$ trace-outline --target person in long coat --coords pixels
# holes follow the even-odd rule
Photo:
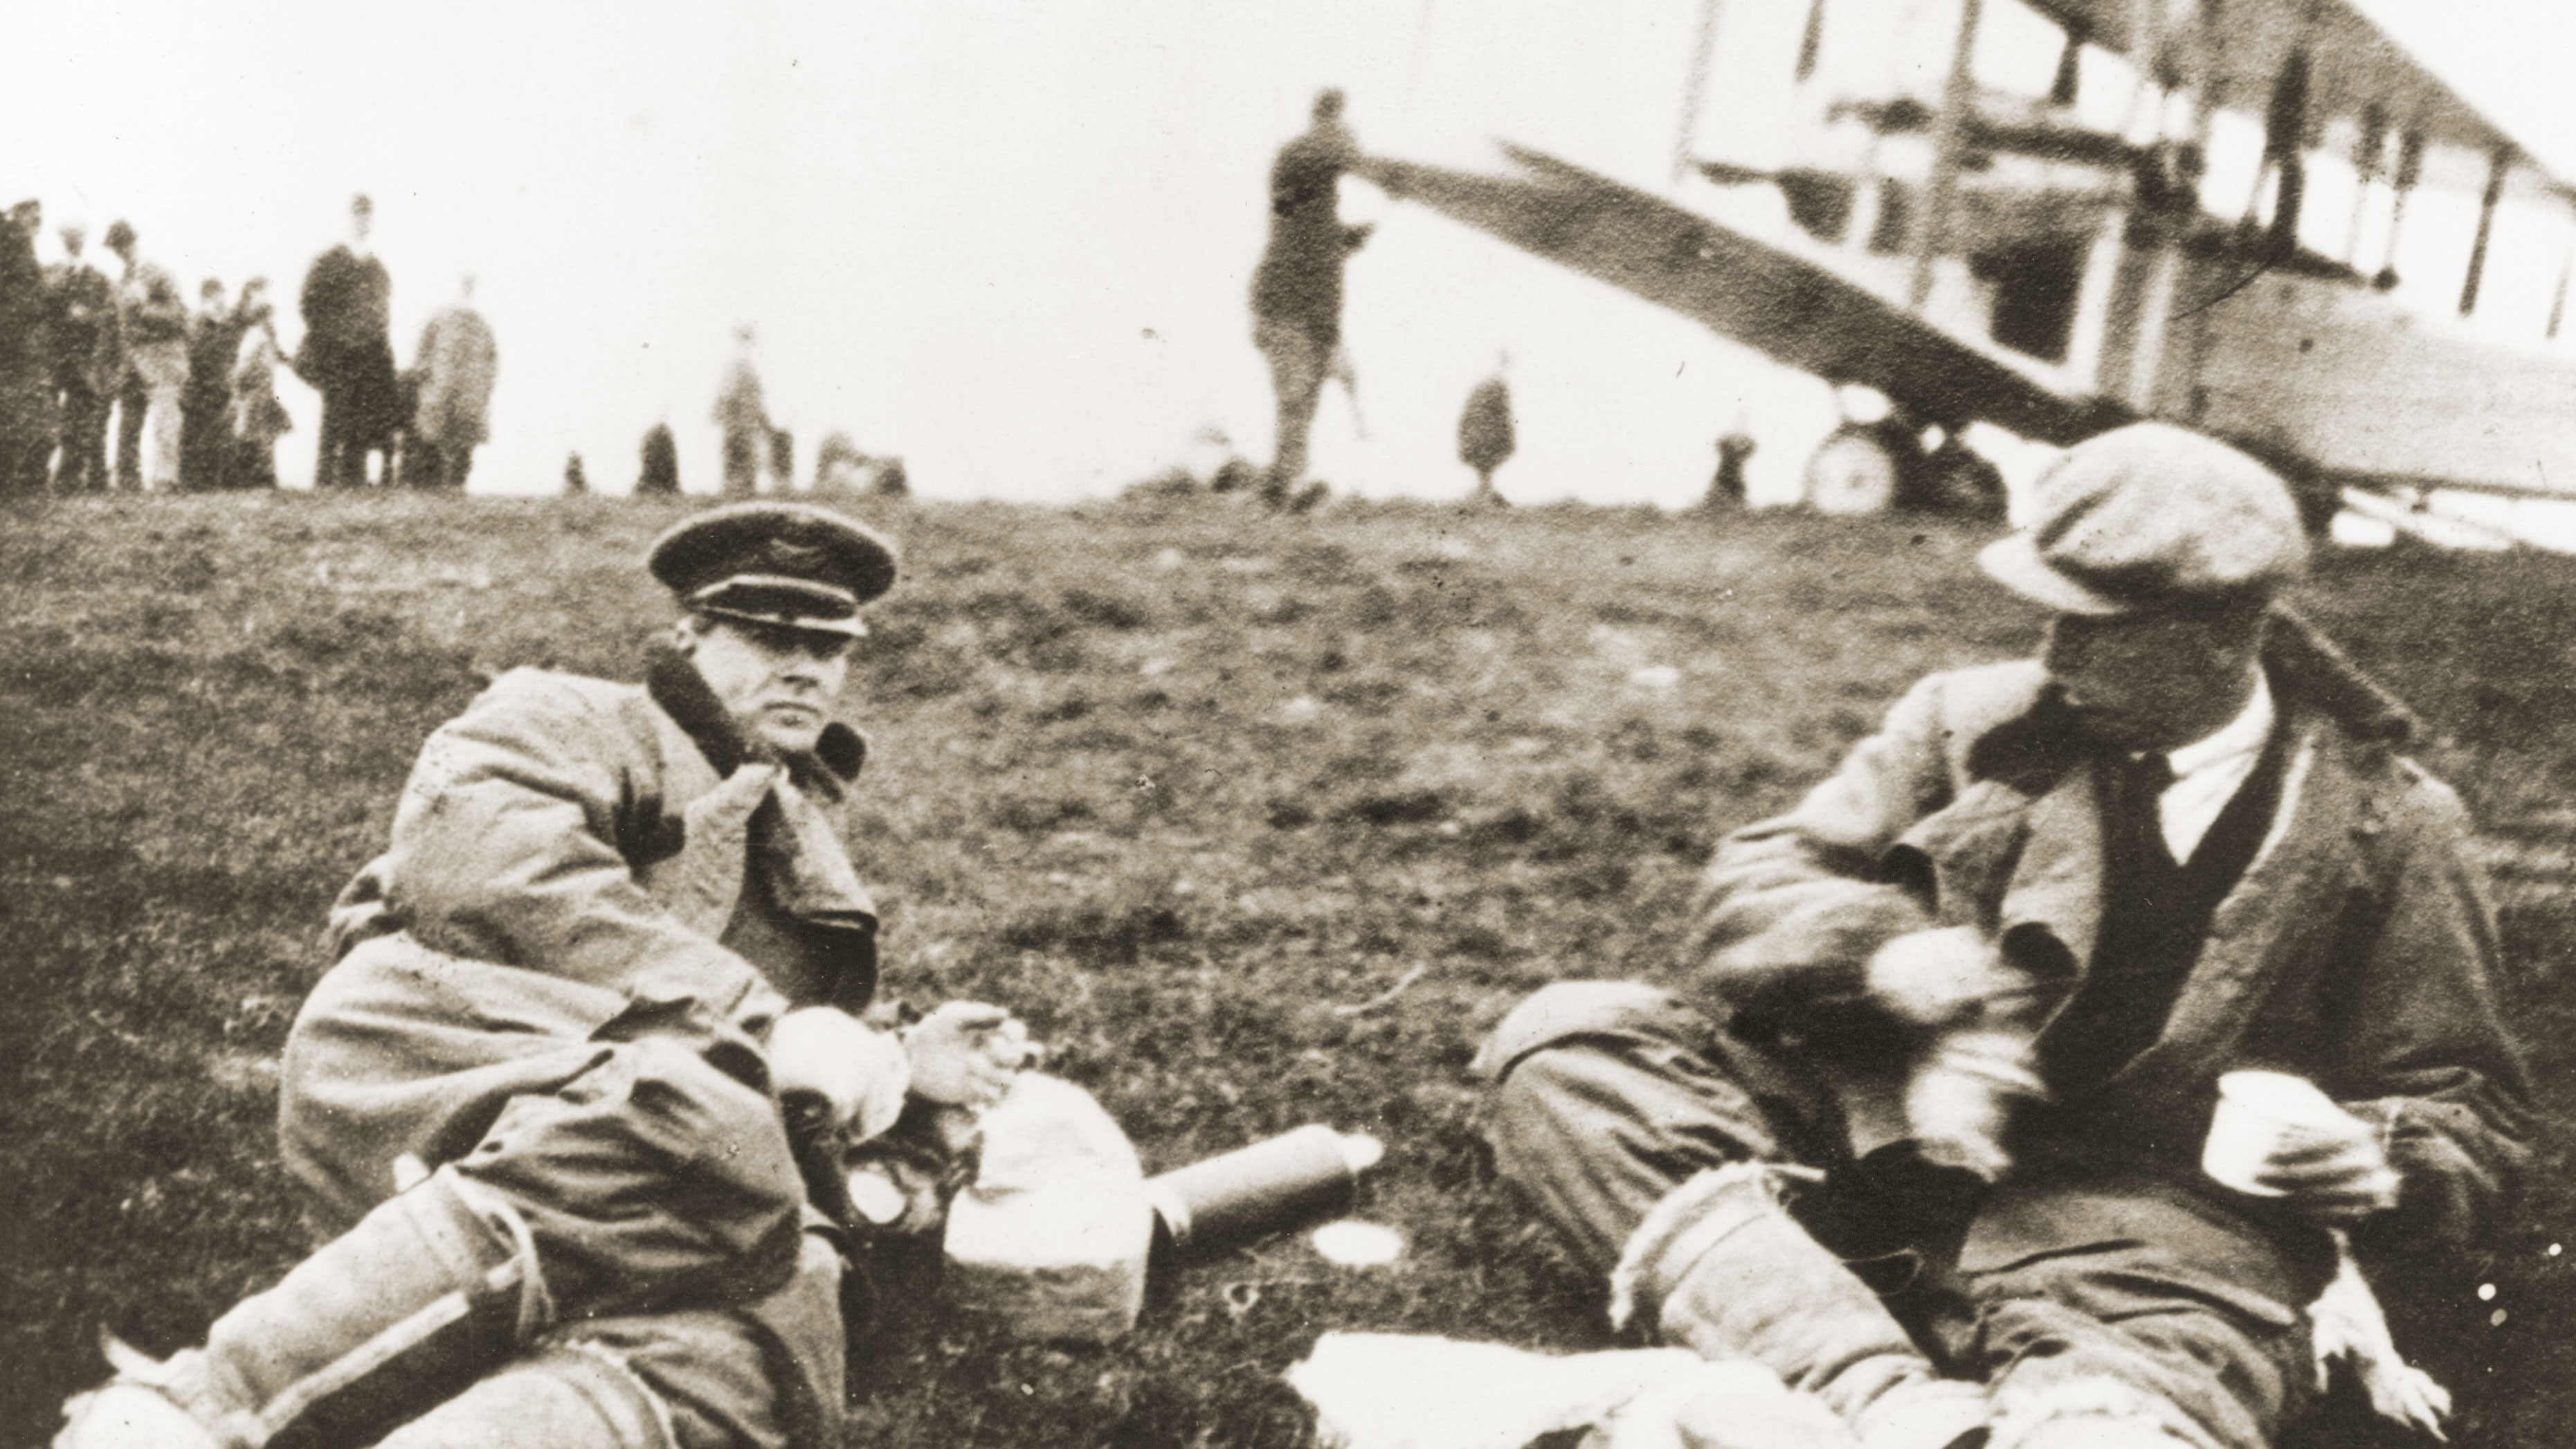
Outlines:
[[[52,478],[57,493],[103,491],[109,482],[106,440],[110,406],[123,368],[114,283],[84,259],[86,229],[74,223],[59,230],[66,257],[49,278],[52,297],[49,331],[53,357],[53,377],[59,401],[61,449]]]
[[[226,486],[237,489],[275,488],[278,484],[275,459],[275,441],[293,428],[292,420],[276,393],[276,374],[284,359],[273,325],[273,308],[266,298],[266,279],[254,277],[244,288],[242,308],[249,320],[231,365],[232,411],[229,423],[231,454],[225,477]]]
[[[233,452],[233,373],[244,335],[252,326],[247,289],[239,306],[228,304],[221,282],[210,278],[201,287],[201,308],[190,324],[188,377],[182,391],[180,485],[188,491],[215,491],[229,486],[227,476]]]
[[[181,397],[188,374],[188,311],[175,280],[167,271],[137,254],[138,235],[126,221],[113,222],[105,240],[125,267],[116,287],[123,362],[118,394],[116,485],[125,491],[174,489],[178,483],[181,439]]]
[[[418,467],[417,486],[463,490],[470,474],[474,449],[486,439],[489,405],[497,377],[497,348],[490,326],[472,304],[476,280],[470,274],[463,279],[459,299],[435,313],[423,329],[414,363],[420,387],[412,421],[411,448],[417,455],[416,464],[407,459],[407,472]]]
[[[297,374],[321,393],[323,405],[315,478],[316,488],[353,488],[366,484],[366,454],[383,453],[390,468],[395,432],[404,420],[389,333],[390,276],[369,247],[373,203],[362,194],[351,203],[351,240],[325,251],[309,268],[299,302],[306,331],[294,361]]]
[[[1931,675],[1796,808],[1728,835],[1709,867],[1681,993],[1639,983],[1575,982],[1546,987],[1498,1026],[1478,1065],[1496,1085],[1487,1129],[1499,1166],[1643,1322],[1708,1356],[1758,1359],[1845,1413],[1866,1443],[1937,1448],[1983,1428],[2010,1449],[2262,1449],[2318,1401],[2319,1374],[2306,1318],[2350,1251],[2364,1268],[2473,1254],[2494,1237],[2531,1150],[2530,1080],[2499,1001],[2497,938],[2459,799],[2403,753],[2411,718],[2276,602],[2305,569],[2306,543],[2285,485],[2245,454],[2167,424],[2128,426],[2075,447],[2035,485],[2036,522],[1981,555],[1988,574],[2055,613],[2041,657]],[[2304,1134],[2255,1135],[2242,1163],[2204,1170],[2225,1078],[2249,1070],[2302,1079],[2317,1103]]]
[[[1458,422],[1459,457],[1477,474],[1478,483],[1470,503],[1488,506],[1503,506],[1505,501],[1493,486],[1492,475],[1516,450],[1515,422],[1506,374],[1508,358],[1499,362],[1495,373],[1480,381],[1470,393]]]
[[[41,204],[32,200],[20,203],[0,219],[0,496],[41,494],[46,488],[47,466],[55,442],[54,390],[47,327],[50,300],[44,274],[33,247],[42,222]]]
[[[753,358],[754,330],[748,326],[737,328],[735,353],[721,383],[712,416],[721,431],[721,489],[728,497],[749,497],[757,492],[760,472],[768,450],[772,424],[766,409],[764,388]]]

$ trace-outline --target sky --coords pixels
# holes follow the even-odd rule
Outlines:
[[[1099,494],[1176,464],[1205,468],[1228,449],[1266,459],[1271,401],[1243,302],[1264,231],[1264,170],[1321,85],[1344,86],[1363,145],[1387,153],[1494,168],[1491,138],[1508,135],[1652,184],[1671,150],[1701,1],[1206,0],[455,0],[435,8],[314,0],[102,0],[19,16],[0,96],[0,193],[42,197],[53,225],[131,219],[146,255],[183,279],[266,277],[289,304],[310,258],[343,235],[352,191],[374,197],[376,247],[392,275],[397,359],[469,271],[501,345],[501,378],[477,490],[550,492],[573,451],[603,492],[631,485],[644,430],[671,423],[691,489],[715,485],[713,398],[737,325],[752,324],[772,410],[804,455],[837,430],[866,452],[900,456],[923,494],[1053,500]],[[1523,456],[1500,479],[1507,495],[1682,504],[1704,486],[1717,431],[1818,435],[1834,418],[1831,395],[1673,317],[1347,182],[1345,213],[1381,226],[1352,266],[1347,330],[1360,387],[1327,397],[1315,440],[1318,473],[1359,492],[1455,496],[1473,481],[1453,456],[1456,411],[1477,378],[1505,366],[1522,403]],[[2536,0],[2368,0],[2363,9],[2558,173],[2576,177],[2576,97],[2555,72],[2576,41],[2576,15]],[[1717,0],[1716,72],[1795,31],[1804,0]],[[1835,0],[1899,11],[1900,64],[1936,74],[1940,18],[1921,0]],[[290,484],[309,478],[317,401],[291,380],[282,390],[299,424],[279,451]],[[1757,488],[1793,487],[1797,450],[1784,443],[1755,457]],[[1731,90],[1702,125],[1759,126],[1757,96]]]

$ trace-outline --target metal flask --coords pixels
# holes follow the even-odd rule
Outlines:
[[[1147,1194],[1156,1214],[1159,1244],[1180,1260],[1201,1258],[1273,1233],[1346,1213],[1352,1205],[1359,1174],[1380,1161],[1384,1146],[1372,1136],[1342,1133],[1321,1124],[1311,1125],[1148,1179]]]

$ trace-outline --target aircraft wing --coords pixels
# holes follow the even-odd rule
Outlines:
[[[2310,56],[2309,112],[2317,118],[2356,118],[2373,109],[2393,128],[2438,143],[2491,154],[2500,147],[2522,154],[2512,139],[2345,0],[2229,0],[2205,26],[2165,3],[2142,7],[2134,0],[2028,0],[2034,9],[2092,44],[2137,59],[2136,13],[2146,7],[2176,12],[2150,49],[2174,73],[2205,78],[2223,107],[2262,115],[2288,55],[2303,48]],[[2565,185],[2550,177],[2554,190]]]
[[[1804,258],[1749,237],[1668,201],[1559,160],[1506,143],[1505,149],[1526,174],[1502,178],[1375,157],[1356,168],[1390,195],[1424,204],[1537,254],[1704,323],[1720,334],[1833,383],[1869,385],[1930,421],[1985,421],[2027,438],[2066,446],[2131,418],[2117,401],[2058,393],[2003,361]]]

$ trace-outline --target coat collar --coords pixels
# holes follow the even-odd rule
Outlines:
[[[746,763],[784,763],[798,786],[836,801],[860,772],[868,750],[863,735],[836,720],[826,725],[812,753],[784,756],[746,733],[687,657],[667,644],[655,645],[648,664],[646,686],[649,697],[687,734],[719,776],[729,776]]]

